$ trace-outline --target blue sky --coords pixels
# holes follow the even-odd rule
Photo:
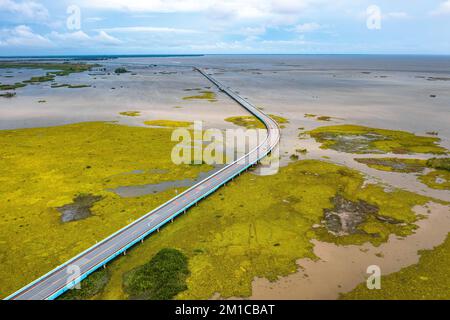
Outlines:
[[[107,54],[136,54],[229,53],[341,53],[450,54],[450,0],[222,0],[80,0],[64,1],[0,0],[0,55]]]

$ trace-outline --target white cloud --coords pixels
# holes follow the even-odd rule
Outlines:
[[[84,19],[86,22],[97,22],[102,21],[105,19],[101,17],[89,17]]]
[[[260,36],[266,33],[266,29],[264,26],[261,26],[257,27],[249,27],[241,28],[239,34],[250,37],[253,37]]]
[[[50,47],[54,44],[47,38],[33,32],[32,29],[25,25],[20,25],[10,29],[4,29],[0,30],[0,46],[21,47]]]
[[[293,31],[299,33],[306,33],[315,31],[320,29],[321,27],[321,25],[317,23],[313,22],[312,23],[308,23],[300,24],[294,27]]]
[[[226,0],[149,0],[145,1],[139,0],[128,0],[125,2],[122,0],[81,0],[83,7],[92,7],[98,9],[118,10],[136,12],[175,13],[200,12],[207,13],[212,19],[227,20],[235,19],[258,20],[263,20],[278,24],[284,24],[293,23],[297,16],[313,5],[317,5],[326,2],[326,0]]]
[[[95,42],[96,41],[105,44],[116,45],[120,44],[123,42],[118,39],[106,33],[104,30],[100,31],[98,35],[93,38]]]
[[[138,26],[134,26],[132,27],[119,27],[107,28],[99,29],[99,31],[105,31],[113,33],[115,32],[118,33],[130,33],[128,32],[135,33],[181,33],[179,34],[188,33],[201,33],[201,31],[194,30],[190,29],[168,28],[164,27],[160,27]]]
[[[10,0],[0,0],[0,10],[7,12],[13,13],[16,15],[26,18],[38,20],[42,21],[47,19],[49,15],[48,10],[41,4],[37,3],[33,1],[26,1],[18,2]]]
[[[110,35],[104,31],[99,31],[97,35],[91,36],[80,30],[75,32],[61,33],[54,31],[49,34],[48,37],[56,42],[61,45],[67,47],[75,47],[81,44],[86,45],[98,44],[109,45],[118,45],[122,43],[120,40]]]
[[[431,12],[432,15],[445,15],[450,14],[450,0],[447,0],[440,4],[438,8]]]
[[[408,13],[404,12],[390,12],[388,13],[383,15],[383,18],[388,19],[405,19],[410,18],[410,15]]]

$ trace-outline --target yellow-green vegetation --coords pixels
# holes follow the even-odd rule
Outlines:
[[[186,279],[189,274],[188,263],[187,257],[181,252],[175,249],[165,248],[157,253],[149,262],[126,273],[123,278],[123,286],[130,299],[160,300],[166,300],[171,299],[178,294],[187,289]]]
[[[55,76],[51,74],[48,74],[44,76],[37,76],[33,77],[28,80],[23,81],[23,83],[35,83],[46,82],[53,81],[55,77]]]
[[[331,117],[329,116],[318,116],[316,119],[319,121],[331,121]]]
[[[101,269],[96,271],[83,281],[79,288],[75,287],[71,290],[67,291],[61,296],[57,299],[62,300],[85,300],[89,299],[98,294],[101,293],[104,288],[108,282],[110,277],[109,271],[106,269]]]
[[[450,257],[450,233],[444,243],[436,247],[432,250],[423,250],[419,252],[421,256],[417,264],[404,268],[397,272],[381,277],[381,290],[371,290],[367,289],[366,283],[362,283],[349,293],[341,295],[341,299],[375,299],[380,300],[389,299],[393,300],[408,299],[414,300],[433,299],[441,299],[446,300],[450,299],[450,279],[449,275]]]
[[[450,190],[450,158],[434,158],[427,160],[426,165],[430,168],[436,169],[435,170],[427,174],[420,177],[420,180],[425,184],[431,188],[437,189],[441,189]]]
[[[183,97],[183,100],[207,100],[211,102],[216,102],[217,100],[216,94],[212,91],[204,90],[203,91],[199,91],[199,94],[197,95]]]
[[[188,127],[194,124],[191,122],[185,121],[165,120],[148,120],[143,123],[149,126],[166,127]]]
[[[14,84],[0,84],[0,90],[14,90],[18,88],[24,87],[27,85],[23,83],[16,83]]]
[[[321,148],[326,149],[331,149],[343,152],[352,153],[394,153],[398,154],[421,153],[445,154],[449,151],[437,144],[441,139],[433,137],[418,136],[408,132],[375,128],[353,125],[338,125],[336,126],[330,126],[320,127],[308,132],[314,138],[322,144]]]
[[[232,116],[234,117],[229,117],[224,120],[231,123],[232,123],[238,126],[244,127],[248,129],[265,129],[265,127],[263,123],[258,119],[254,116]]]
[[[425,169],[427,160],[413,159],[386,158],[355,158],[354,160],[360,163],[365,164],[371,168],[379,170],[392,172],[415,173],[421,172]]]
[[[41,76],[36,76],[22,82],[11,85],[0,85],[0,90],[14,90],[21,87],[25,87],[27,84],[31,84],[45,82],[53,81],[56,76],[66,76],[72,73],[77,73],[87,71],[99,65],[94,64],[72,63],[38,63],[32,62],[10,61],[0,62],[0,69],[9,68],[19,68],[37,69],[50,70],[45,75]]]
[[[75,89],[76,88],[87,88],[92,86],[90,85],[80,84],[76,85],[68,84],[53,84],[52,83],[51,88],[61,88],[63,87]]]
[[[133,198],[122,198],[109,190],[119,187],[157,183],[182,179],[194,179],[202,172],[210,171],[213,167],[206,165],[174,165],[171,159],[171,152],[176,143],[171,141],[172,129],[136,127],[100,122],[92,122],[53,127],[9,130],[0,131],[0,226],[0,297],[4,297],[91,246],[174,196],[176,190],[170,189],[159,193]],[[68,222],[64,222],[58,208],[74,203],[80,195],[100,196],[90,209],[91,214],[83,219]]]
[[[94,67],[99,66],[95,64],[73,63],[49,63],[33,62],[11,61],[5,61],[0,63],[0,69],[4,69],[6,68],[10,69],[14,68],[17,69],[26,68],[31,69],[35,69],[52,70],[48,72],[58,76],[63,76],[68,75],[72,73],[77,73],[86,71],[90,70]]]
[[[126,68],[122,67],[118,67],[120,68],[116,68],[115,71],[116,74],[128,73],[129,72]]]
[[[123,111],[125,112],[120,112],[119,114],[124,116],[135,117],[142,115],[140,111]]]
[[[432,158],[427,160],[426,165],[431,168],[437,169],[450,171],[450,158]]]
[[[313,118],[317,117],[317,115],[308,113],[303,116],[306,118]]]
[[[412,207],[427,203],[430,199],[404,191],[385,192],[382,186],[372,185],[363,186],[364,179],[362,174],[348,168],[316,160],[295,161],[282,169],[277,175],[265,176],[243,175],[206,199],[170,224],[128,252],[127,256],[119,258],[108,266],[111,273],[111,279],[102,294],[95,296],[99,299],[125,299],[129,297],[123,289],[123,275],[146,263],[162,248],[175,248],[188,257],[190,274],[187,280],[187,290],[177,295],[176,299],[208,299],[218,292],[222,297],[251,296],[251,282],[257,276],[274,280],[278,277],[294,273],[297,269],[296,260],[305,257],[313,258],[311,239],[319,237],[328,241],[339,241],[340,237],[331,235],[327,238],[328,231],[312,226],[323,225],[325,212],[335,207],[334,199],[339,196],[353,202],[362,201],[369,203],[373,212],[356,227],[360,233],[344,237],[347,243],[357,243],[368,241],[377,244],[387,240],[388,234],[394,233],[400,236],[409,234],[414,227],[416,217]]]
[[[236,125],[247,128],[248,129],[265,129],[264,125],[259,119],[254,116],[236,116],[232,117],[229,117],[225,119],[225,121],[230,122]],[[269,116],[279,124],[284,124],[289,122],[287,119],[280,116],[269,114]]]
[[[444,170],[436,170],[428,173],[419,177],[419,180],[430,188],[444,190],[450,190],[450,171]]]

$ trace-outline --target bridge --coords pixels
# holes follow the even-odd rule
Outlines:
[[[103,267],[110,261],[123,253],[129,248],[142,241],[148,236],[179,215],[183,213],[232,179],[258,162],[272,151],[280,141],[280,131],[277,123],[263,112],[215,79],[209,74],[200,68],[192,67],[228,96],[260,120],[267,129],[267,136],[260,144],[246,154],[155,209],[98,243],[24,287],[6,298],[8,300],[51,300],[56,298],[84,279],[99,268]]]

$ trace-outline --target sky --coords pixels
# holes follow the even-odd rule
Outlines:
[[[342,54],[346,53],[365,54],[450,54],[450,0],[247,0],[45,0],[41,1],[27,0],[0,0],[0,56],[111,54]]]

